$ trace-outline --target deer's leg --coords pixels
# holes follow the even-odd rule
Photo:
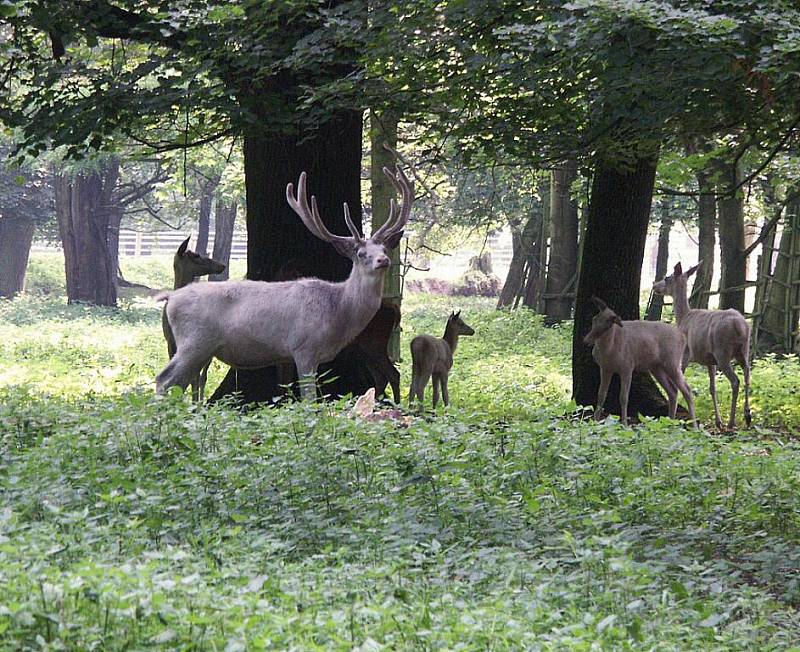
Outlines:
[[[164,369],[156,378],[156,390],[158,394],[163,394],[172,386],[179,386],[185,390],[188,384],[195,378],[202,366],[208,358],[207,353],[195,349],[185,348],[175,355]]]
[[[746,425],[749,427],[752,423],[752,419],[750,405],[750,387],[751,371],[748,356],[748,351],[742,351],[737,358],[743,370],[745,398],[744,413]]]
[[[734,429],[736,426],[736,407],[738,399],[739,387],[740,382],[736,374],[731,365],[730,361],[728,361],[724,364],[720,364],[719,367],[721,371],[728,379],[731,385],[731,390],[732,394],[731,399],[731,406],[730,417],[728,425],[729,429]]]
[[[716,365],[708,365],[709,379],[709,388],[712,399],[715,417],[715,425],[718,430],[722,430],[722,422],[719,411],[716,387],[716,375],[717,369]]]
[[[391,387],[395,403],[399,405],[401,401],[400,386],[400,373],[394,365],[390,361],[388,370],[387,368],[389,382]]]
[[[669,405],[669,410],[668,412],[669,418],[673,419],[676,417],[677,407],[678,388],[672,381],[668,372],[662,369],[657,369],[659,370],[653,371],[653,375],[656,380],[664,389],[668,395]]]
[[[301,398],[304,400],[316,400],[317,395],[316,386],[316,381],[317,363],[311,356],[303,355],[296,355],[294,359],[297,370],[299,388],[300,386]]]
[[[198,380],[198,393],[199,395],[198,400],[202,402],[204,399],[204,391],[207,381],[208,371],[210,367],[211,361],[210,359],[203,367],[200,373]]]
[[[440,396],[441,376],[438,374],[433,374],[432,378],[433,396],[433,408],[435,409],[439,401]]]
[[[674,376],[673,381],[680,390],[685,400],[686,400],[690,415],[695,427],[700,427],[696,417],[695,406],[692,391],[687,382],[683,373],[678,369]]]
[[[449,378],[448,374],[443,374],[440,379],[441,385],[442,395],[443,401],[445,406],[449,406],[449,399],[448,386]]]
[[[628,421],[628,404],[630,389],[632,378],[632,369],[627,369],[618,375],[620,375],[620,402],[621,412],[620,416],[623,425],[627,425]]]
[[[601,417],[604,404],[606,399],[609,386],[613,374],[601,367],[600,370],[600,384],[598,390],[597,403],[594,415],[595,420]]]

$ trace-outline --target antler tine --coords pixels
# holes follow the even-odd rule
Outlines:
[[[308,200],[306,182],[306,172],[302,172],[299,179],[297,193],[295,197],[293,183],[287,184],[286,195],[287,202],[298,215],[306,226],[315,236],[324,241],[333,242],[352,242],[351,238],[332,234],[325,226],[318,209],[316,197],[312,195],[310,207]],[[345,219],[350,219],[348,214]]]
[[[353,238],[358,242],[362,240],[361,236],[355,226],[351,219],[349,208],[347,202],[343,202],[343,207],[345,222]]]
[[[390,200],[390,214],[388,219],[372,237],[375,239],[384,239],[393,233],[403,228],[408,220],[413,202],[414,198],[414,187],[412,183],[405,174],[399,164],[396,166],[397,174],[393,174],[388,168],[384,167],[383,172],[395,189],[401,195],[402,201],[399,210],[395,201]]]

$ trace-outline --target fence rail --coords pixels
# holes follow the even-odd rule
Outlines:
[[[142,232],[128,230],[120,230],[119,253],[121,257],[167,255],[172,255],[188,234],[174,231]],[[234,233],[231,252],[231,260],[246,259],[247,247],[247,240],[244,234]],[[39,252],[60,250],[60,246],[43,242],[35,242],[32,247],[33,251]],[[213,251],[214,238],[213,233],[209,235],[208,252]],[[191,243],[195,243],[197,239],[197,233],[192,233]]]

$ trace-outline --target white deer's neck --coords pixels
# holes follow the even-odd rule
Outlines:
[[[688,300],[687,280],[683,278],[679,279],[676,277],[674,297],[674,309],[677,322],[679,323],[687,316],[691,309]]]
[[[366,273],[358,263],[354,262],[350,275],[343,284],[342,306],[352,317],[353,321],[364,322],[362,329],[376,313],[380,306],[383,291],[384,273],[372,274]]]

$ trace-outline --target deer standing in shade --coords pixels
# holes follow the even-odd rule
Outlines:
[[[381,305],[384,276],[390,265],[389,251],[399,245],[414,199],[414,186],[398,166],[396,175],[384,167],[383,171],[403,199],[400,207],[391,199],[388,220],[368,239],[362,238],[351,219],[347,203],[343,206],[345,222],[351,237],[334,235],[324,226],[315,197],[307,198],[305,171],[300,176],[296,196],[293,184],[287,184],[286,199],[311,233],[332,245],[338,253],[354,262],[351,273],[345,281],[336,283],[313,278],[279,282],[231,281],[193,285],[156,297],[167,300],[166,315],[177,345],[177,353],[156,379],[157,393],[176,385],[183,387],[214,357],[235,368],[254,369],[281,363],[295,362],[304,399],[316,397],[316,372],[320,363],[330,361],[367,326]]]
[[[592,300],[599,311],[593,318],[591,331],[584,337],[584,343],[592,347],[592,357],[600,368],[600,381],[595,412],[595,419],[601,416],[611,379],[615,373],[620,377],[620,416],[622,424],[627,424],[627,413],[629,392],[634,371],[651,374],[667,393],[669,401],[669,418],[676,418],[678,392],[682,393],[687,403],[692,421],[697,425],[693,396],[684,376],[681,365],[686,339],[674,326],[661,322],[636,320],[624,321],[600,299],[593,296]]]
[[[226,266],[208,257],[204,257],[188,249],[188,245],[191,235],[181,243],[176,252],[173,259],[174,281],[174,291],[194,282],[198,277],[213,274],[219,274],[225,270]],[[191,381],[193,401],[202,401],[207,377],[207,373],[209,365],[205,365],[198,375]],[[168,321],[165,307],[162,312],[162,329],[167,342],[168,354],[170,359],[175,355],[176,349],[175,341]]]
[[[416,398],[421,406],[424,401],[425,388],[429,380],[433,378],[433,408],[437,406],[440,394],[445,405],[449,405],[448,383],[449,373],[453,365],[453,356],[458,344],[458,340],[461,335],[470,336],[474,334],[474,330],[462,320],[459,311],[451,313],[448,319],[445,330],[444,337],[440,338],[429,335],[421,335],[414,338],[411,342],[410,347],[412,358],[412,378],[409,396],[409,404]]]
[[[697,362],[707,367],[709,375],[709,386],[714,407],[716,428],[722,429],[722,422],[719,410],[716,389],[716,372],[718,368],[730,381],[732,393],[729,429],[736,428],[736,411],[740,382],[731,365],[732,360],[737,360],[742,367],[745,385],[745,397],[744,412],[747,425],[752,421],[749,401],[750,387],[750,365],[749,361],[750,327],[743,315],[734,309],[721,310],[691,309],[688,300],[688,279],[702,265],[701,261],[684,273],[680,262],[675,265],[673,274],[654,284],[653,292],[673,297],[675,315],[678,329],[686,336],[687,346],[682,363],[684,370],[689,362]]]

